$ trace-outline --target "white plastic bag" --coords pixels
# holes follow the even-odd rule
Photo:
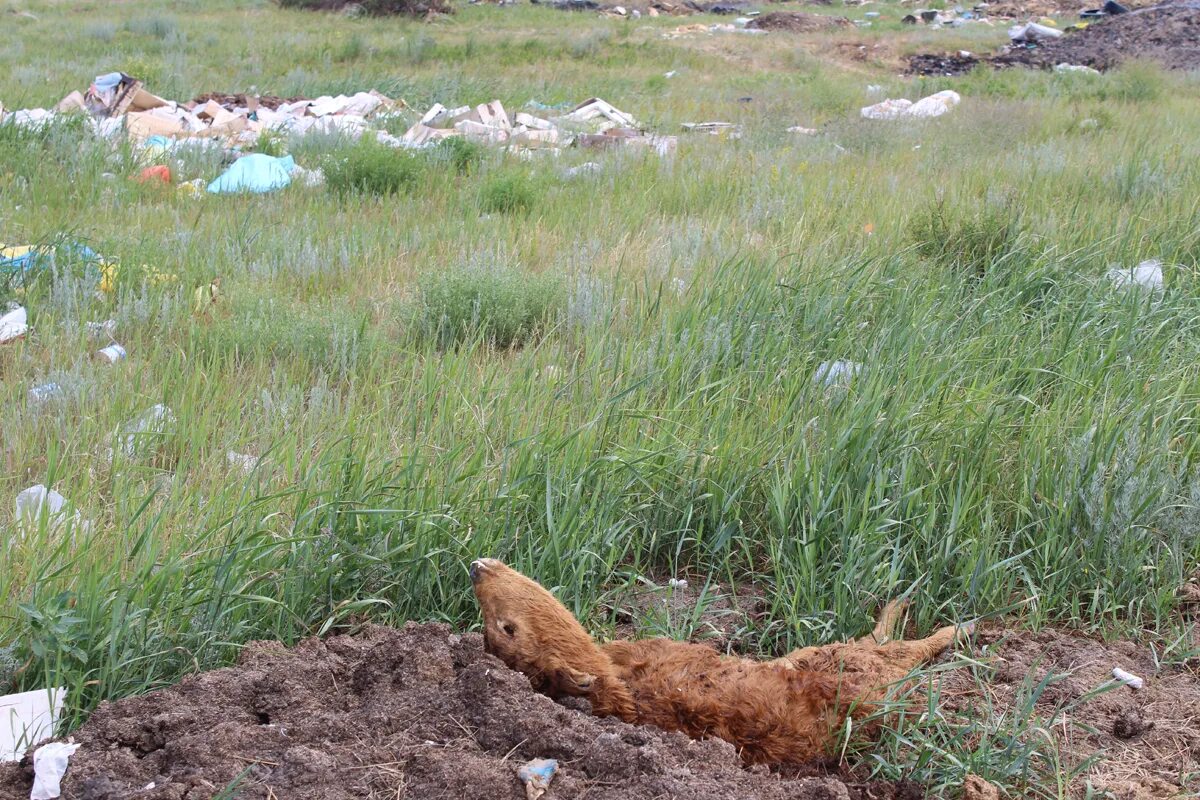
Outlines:
[[[67,769],[70,756],[80,748],[80,744],[54,742],[42,746],[35,751],[33,760],[35,776],[30,796],[31,800],[54,800],[61,795],[61,780]]]

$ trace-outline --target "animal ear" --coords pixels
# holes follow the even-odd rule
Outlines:
[[[573,693],[584,694],[590,692],[596,680],[594,675],[573,669],[569,667],[564,667],[558,671],[560,684],[564,690]]]

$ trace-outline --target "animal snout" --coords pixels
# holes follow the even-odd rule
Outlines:
[[[485,558],[474,560],[469,567],[469,575],[473,583],[477,583],[486,573],[490,566],[499,563],[495,559]]]

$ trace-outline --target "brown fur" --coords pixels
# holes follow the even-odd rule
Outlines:
[[[472,580],[484,616],[486,649],[529,677],[536,688],[546,693],[588,696],[595,714],[684,732],[695,738],[718,737],[734,743],[748,763],[808,762],[831,754],[844,719],[867,716],[892,684],[954,643],[956,628],[943,628],[927,639],[911,642],[888,641],[904,606],[895,602],[886,606],[871,636],[843,644],[799,649],[778,660],[763,662],[723,655],[706,646],[665,639],[613,642],[598,647],[570,612],[540,585],[492,558],[472,563]]]

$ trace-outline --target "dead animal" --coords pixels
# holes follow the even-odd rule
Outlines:
[[[469,566],[475,593],[483,614],[486,650],[529,677],[535,689],[550,694],[588,697],[594,714],[684,732],[694,738],[718,737],[736,745],[746,763],[802,763],[825,758],[833,752],[838,732],[847,718],[859,720],[873,713],[891,685],[903,680],[914,668],[936,657],[972,626],[947,626],[925,639],[910,642],[889,640],[904,606],[898,602],[886,605],[872,635],[843,644],[798,649],[779,659],[763,662],[721,654],[710,647],[662,638],[597,645],[571,613],[541,585],[494,559],[479,559]]]

